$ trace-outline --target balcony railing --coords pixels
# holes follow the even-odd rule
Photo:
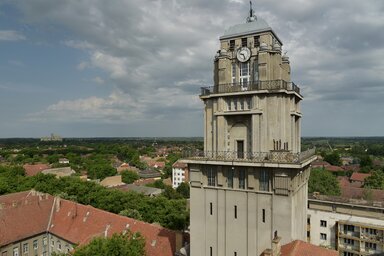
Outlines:
[[[205,160],[228,161],[255,162],[276,163],[300,163],[309,158],[315,154],[315,148],[299,153],[293,153],[289,151],[281,151],[259,152],[251,152],[229,151],[183,151],[183,158],[195,160]]]
[[[297,85],[292,82],[288,82],[283,80],[270,80],[268,81],[254,81],[238,83],[221,84],[213,86],[207,87],[201,87],[201,96],[207,96],[211,94],[231,93],[236,92],[252,91],[265,90],[271,91],[282,90],[293,91],[300,94],[300,89]]]

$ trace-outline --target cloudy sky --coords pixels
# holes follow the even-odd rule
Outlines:
[[[200,87],[212,85],[213,57],[218,49],[218,37],[231,25],[245,22],[249,7],[248,1],[235,0],[124,0],[0,0],[0,137],[38,137],[56,133],[64,137],[171,136],[203,136],[203,106],[198,97]],[[265,19],[284,43],[283,50],[288,52],[292,68],[292,80],[301,87],[304,98],[302,105],[303,115],[302,136],[384,136],[384,0],[323,0],[319,1],[301,0],[258,0],[253,2],[256,15]]]

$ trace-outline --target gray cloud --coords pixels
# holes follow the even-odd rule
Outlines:
[[[169,127],[178,122],[175,118],[183,115],[200,118],[196,111],[203,111],[203,105],[198,100],[199,87],[209,85],[212,81],[213,57],[219,46],[218,38],[229,25],[244,22],[248,9],[248,1],[207,1],[203,0],[187,1],[158,1],[120,0],[113,1],[93,0],[76,1],[46,0],[21,1],[16,2],[23,15],[23,20],[36,26],[52,25],[70,32],[72,39],[64,39],[65,45],[87,52],[89,58],[78,64],[79,72],[85,69],[99,69],[105,71],[112,86],[111,95],[120,95],[116,98],[110,97],[81,99],[56,103],[41,112],[33,114],[33,118],[51,118],[59,113],[61,117],[71,120],[75,116],[69,112],[83,110],[87,104],[99,103],[93,107],[98,111],[87,111],[87,117],[102,122],[106,120],[150,120],[157,117],[169,122]],[[284,42],[284,47],[291,59],[293,79],[302,87],[303,94],[306,98],[303,110],[308,121],[304,121],[303,135],[382,135],[380,128],[384,123],[383,118],[373,118],[382,114],[384,87],[384,32],[384,2],[379,0],[366,1],[348,0],[335,1],[331,0],[315,1],[290,0],[282,1],[259,0],[254,8],[257,14],[266,20]],[[363,115],[366,122],[370,121],[375,128],[363,129],[356,115]],[[202,120],[193,120],[194,128],[201,131]],[[322,122],[333,123],[325,127]],[[79,108],[72,111],[68,106]]]

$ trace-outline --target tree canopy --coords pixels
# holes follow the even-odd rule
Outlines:
[[[377,189],[384,189],[384,172],[380,170],[376,171],[372,171],[370,176],[366,178],[365,179],[364,187],[366,188]]]
[[[321,194],[326,195],[340,195],[341,193],[339,184],[335,176],[331,173],[321,168],[316,168],[311,170],[311,172],[308,184],[308,191],[309,193],[318,192]]]

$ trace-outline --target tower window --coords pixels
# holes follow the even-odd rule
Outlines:
[[[232,51],[235,49],[235,40],[230,40],[229,45],[229,50]]]
[[[265,223],[265,209],[262,209],[262,222]]]
[[[228,188],[233,188],[233,170],[231,169],[232,170],[228,170],[227,175],[227,184]]]
[[[216,174],[217,174],[215,169],[211,168],[207,170],[209,171],[207,173],[208,179],[208,186],[216,186]]]
[[[254,47],[259,47],[260,45],[260,37],[258,36],[254,36]]]
[[[213,249],[214,248],[210,247],[210,256],[214,255],[213,254]]]
[[[232,63],[232,83],[236,83],[236,63]]]
[[[260,174],[259,187],[260,191],[269,191],[269,172],[266,170],[261,170]]]
[[[234,209],[234,218],[237,219],[237,207],[235,204]]]
[[[247,38],[242,38],[241,41],[241,45],[242,47],[246,47],[247,45]]]
[[[240,74],[239,79],[240,77],[240,82],[243,86],[247,86],[249,81],[250,74],[249,73],[249,62],[245,62],[247,63],[240,63]]]
[[[324,233],[320,233],[320,239],[323,240],[327,240],[327,235]]]
[[[245,189],[245,170],[239,170],[239,189]]]
[[[210,215],[214,214],[213,213],[213,205],[211,201],[210,203]]]

